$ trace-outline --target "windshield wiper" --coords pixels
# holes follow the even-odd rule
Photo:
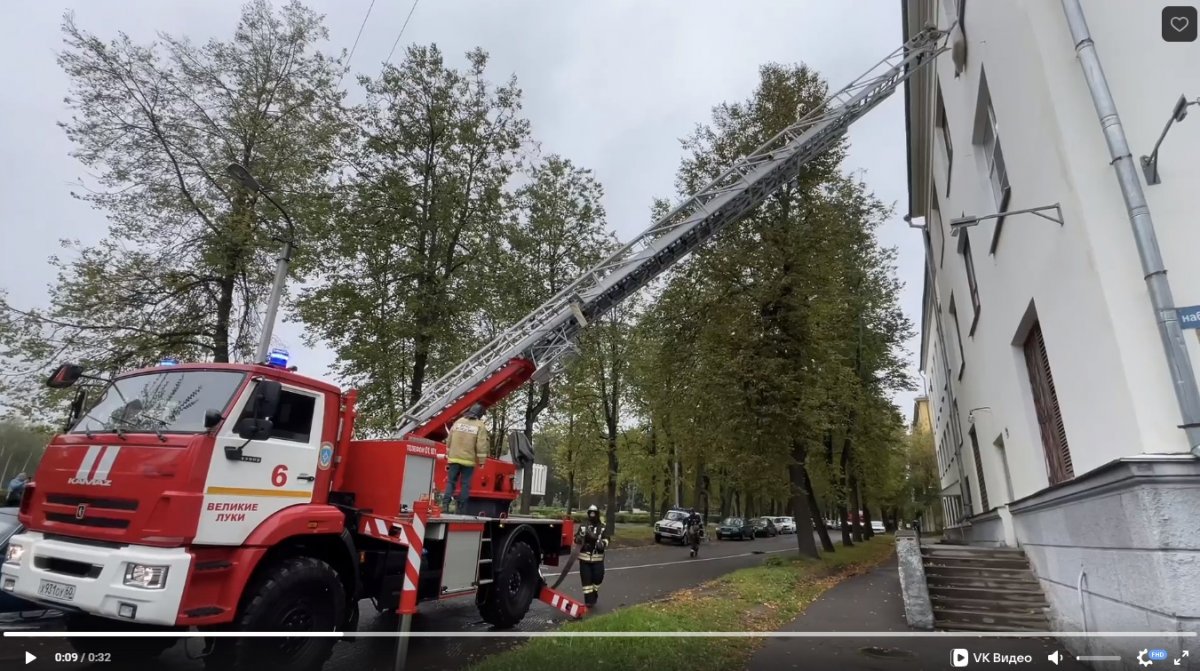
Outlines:
[[[160,441],[161,442],[168,442],[162,430],[162,427],[170,426],[168,422],[159,418],[144,413],[140,413],[133,419],[147,419],[156,423],[152,429]]]

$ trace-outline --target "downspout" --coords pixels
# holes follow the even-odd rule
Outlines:
[[[1145,194],[1110,90],[1086,22],[1080,0],[1061,0],[1078,57],[1107,143],[1138,248],[1141,263],[1172,380],[1186,435],[1192,454],[1200,458],[1200,393],[1181,328],[1176,315],[1175,305]]]

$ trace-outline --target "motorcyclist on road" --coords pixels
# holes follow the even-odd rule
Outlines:
[[[690,557],[696,557],[698,554],[699,546],[700,542],[704,535],[704,526],[702,517],[697,511],[691,509],[685,525],[686,533],[691,545]]]
[[[587,510],[585,523],[576,529],[575,541],[581,545],[578,558],[580,563],[580,574],[586,606],[594,607],[598,599],[599,588],[604,579],[604,553],[609,541],[605,534],[606,530],[596,505],[591,505]]]

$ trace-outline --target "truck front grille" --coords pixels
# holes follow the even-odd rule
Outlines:
[[[88,516],[82,519],[73,514],[47,512],[45,516],[48,521],[67,524],[100,528],[117,529],[127,529],[131,521],[124,519],[120,519],[101,517],[94,517]]]

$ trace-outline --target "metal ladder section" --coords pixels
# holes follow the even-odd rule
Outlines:
[[[406,411],[399,435],[409,434],[462,398],[514,358],[528,358],[538,367],[532,379],[544,382],[559,372],[566,356],[575,350],[574,340],[582,328],[642,288],[726,226],[750,212],[768,196],[795,179],[800,169],[840,139],[852,124],[897,90],[913,73],[947,49],[944,32],[928,27],[796,122],[747,155],[632,240],[426,388],[420,400]]]
[[[482,587],[490,584],[494,581],[493,570],[493,556],[494,548],[491,535],[491,524],[485,524],[481,537],[476,583],[476,588]]]

